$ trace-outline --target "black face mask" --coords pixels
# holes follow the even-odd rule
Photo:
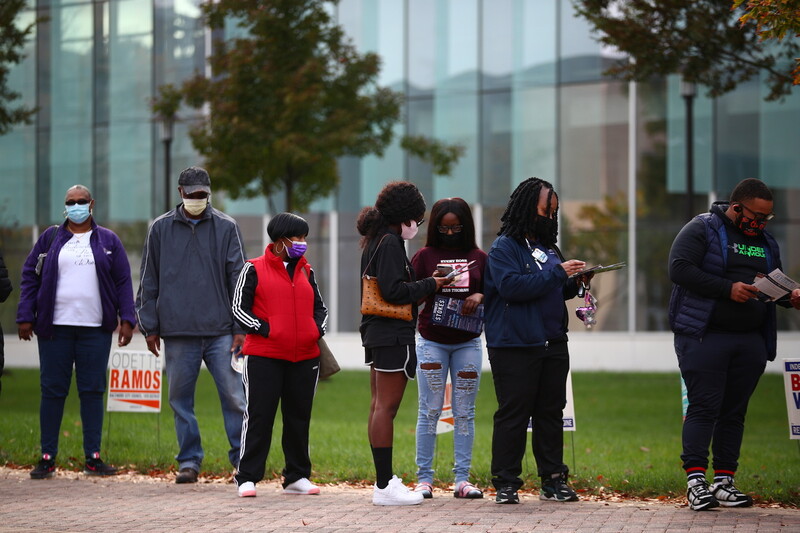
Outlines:
[[[557,235],[557,221],[549,217],[543,216],[537,214],[536,219],[536,238],[542,243],[550,245],[555,244],[555,239]]]
[[[454,234],[440,234],[439,237],[441,245],[448,248],[457,249],[463,248],[463,237],[461,233],[456,233]]]

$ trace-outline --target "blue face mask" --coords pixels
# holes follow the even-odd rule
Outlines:
[[[84,222],[89,218],[90,214],[90,206],[88,203],[83,205],[78,204],[65,206],[66,215],[70,220],[76,224],[80,224]]]

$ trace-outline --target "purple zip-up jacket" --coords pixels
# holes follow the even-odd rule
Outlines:
[[[56,290],[59,277],[57,258],[64,244],[72,238],[72,234],[66,227],[66,221],[61,226],[48,228],[39,238],[23,265],[20,287],[20,296],[16,319],[17,323],[33,323],[36,335],[42,338],[52,338],[54,333],[53,325]],[[99,291],[102,308],[102,329],[112,333],[117,327],[120,320],[129,322],[132,326],[136,325],[130,267],[125,249],[117,235],[112,231],[96,224],[92,218],[91,225],[93,231],[90,239],[99,285]],[[49,253],[44,261],[40,279],[34,272],[39,254],[45,252]],[[52,231],[58,231],[53,240]]]

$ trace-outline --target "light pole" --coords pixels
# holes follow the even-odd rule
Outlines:
[[[173,136],[174,122],[174,117],[170,116],[162,116],[160,124],[160,137],[164,147],[164,197],[165,207],[164,212],[171,210],[170,193],[171,189],[170,184],[170,171],[171,155],[170,153]]]
[[[694,193],[693,188],[693,101],[696,95],[696,84],[683,78],[681,82],[681,95],[685,101],[685,116],[686,123],[685,132],[686,154],[686,183],[687,205],[687,219],[690,220],[694,217],[693,200]]]

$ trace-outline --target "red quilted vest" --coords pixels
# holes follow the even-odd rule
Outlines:
[[[242,352],[246,355],[260,356],[286,360],[294,362],[311,359],[319,355],[318,345],[319,331],[314,320],[314,291],[308,279],[309,265],[304,257],[298,261],[293,278],[290,278],[281,258],[273,254],[268,248],[264,255],[249,261],[254,265],[258,280],[252,309],[255,316],[268,322],[270,329],[268,338],[255,334],[247,334]]]

